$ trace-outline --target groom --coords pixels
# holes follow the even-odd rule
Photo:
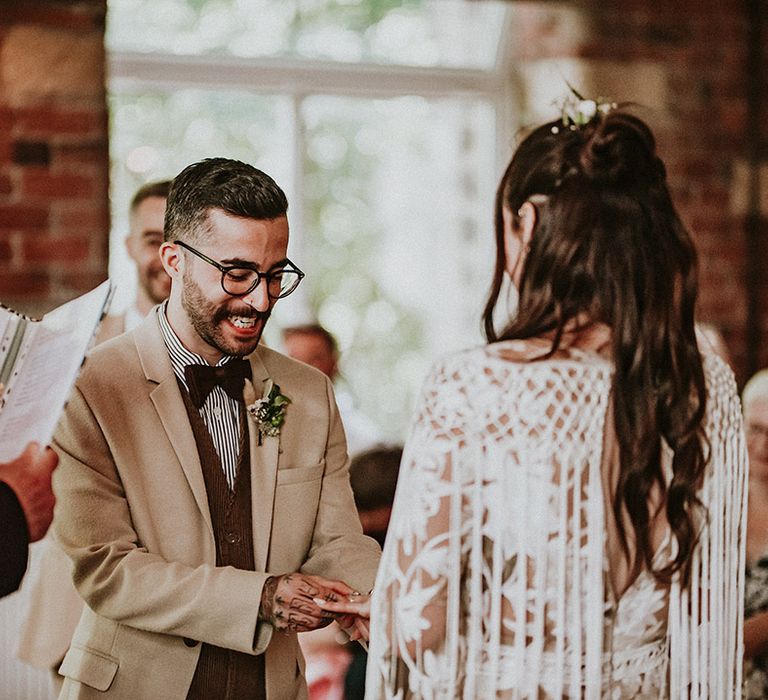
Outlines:
[[[176,177],[168,197],[161,259],[172,281],[170,297],[135,330],[97,348],[87,361],[54,440],[62,462],[54,482],[58,499],[55,534],[72,561],[74,583],[87,605],[60,670],[65,679],[61,698],[170,699],[306,698],[303,664],[295,633],[327,625],[328,617],[313,601],[371,588],[379,555],[377,544],[362,535],[349,483],[345,438],[329,381],[319,372],[258,344],[275,301],[293,292],[304,274],[287,258],[288,230],[286,195],[268,175],[239,161],[212,158],[189,166]]]

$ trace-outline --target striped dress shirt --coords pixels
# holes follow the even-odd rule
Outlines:
[[[240,402],[230,397],[221,386],[216,385],[206,399],[199,411],[202,419],[211,436],[214,446],[219,457],[230,489],[234,488],[237,467],[240,431]],[[186,366],[194,364],[209,364],[203,357],[186,349],[171,327],[166,317],[167,300],[157,307],[159,323],[164,341],[168,350],[174,373],[185,389],[189,391],[184,372]],[[215,366],[221,366],[236,358],[224,355]]]

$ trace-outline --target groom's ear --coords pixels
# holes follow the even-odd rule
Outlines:
[[[160,259],[167,274],[173,279],[180,279],[183,273],[184,259],[179,246],[171,242],[166,241],[160,246],[159,251]]]

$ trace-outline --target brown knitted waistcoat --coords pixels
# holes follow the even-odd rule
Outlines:
[[[230,489],[209,432],[184,387],[179,384],[199,452],[216,543],[216,566],[230,566],[251,571],[255,569],[252,530],[250,459],[247,423],[244,410],[241,411],[239,455],[234,489]],[[263,655],[253,655],[203,643],[195,673],[186,700],[266,700]],[[186,645],[195,646],[198,641],[185,639]],[[254,622],[258,611],[253,610]]]

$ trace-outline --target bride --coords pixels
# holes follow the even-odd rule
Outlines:
[[[371,628],[366,698],[734,698],[740,693],[746,460],[738,398],[732,373],[717,356],[700,352],[695,336],[696,257],[692,241],[674,209],[651,131],[642,120],[612,106],[574,99],[559,120],[539,126],[520,144],[501,181],[496,198],[496,270],[484,317],[489,344],[437,362],[426,382],[405,452],[392,520],[370,608]],[[499,334],[494,327],[494,314],[507,273],[519,291],[518,311]],[[358,634],[365,634],[369,603],[325,603],[329,610],[358,614]]]

